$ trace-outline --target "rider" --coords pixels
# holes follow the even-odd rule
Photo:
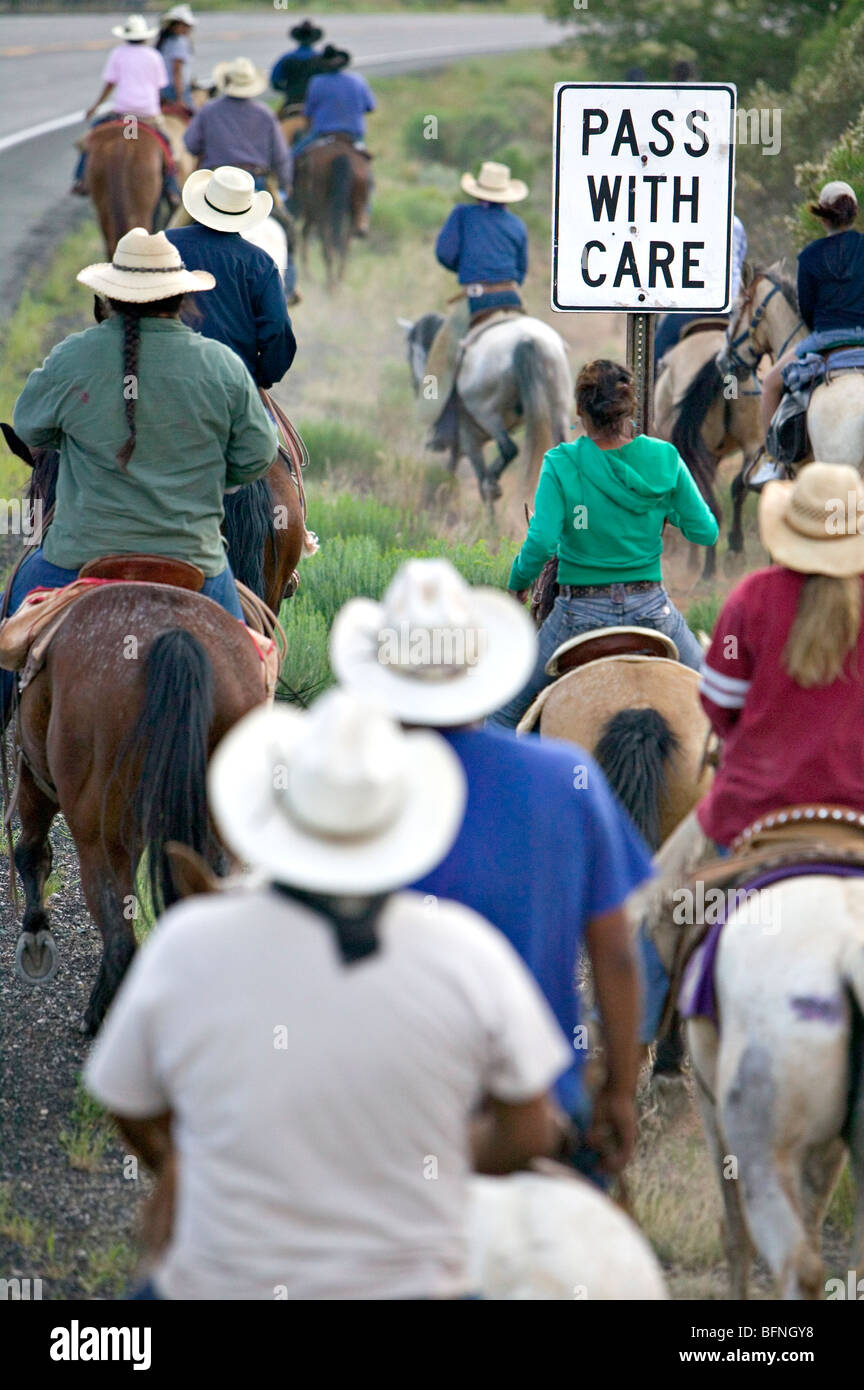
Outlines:
[[[762,381],[761,409],[763,429],[766,436],[773,416],[780,403],[783,387],[782,370],[793,358],[832,347],[864,342],[864,236],[853,228],[859,208],[852,186],[842,181],[833,181],[823,185],[818,202],[809,209],[823,224],[826,235],[804,247],[798,257],[798,298],[801,317],[810,331],[807,337],[781,355]]]
[[[155,47],[162,55],[169,78],[160,95],[163,103],[177,103],[189,108],[190,114],[194,107],[190,83],[190,68],[192,48],[189,36],[197,22],[188,3],[180,3],[169,10],[161,17],[159,35]]]
[[[204,335],[226,344],[242,358],[258,386],[267,389],[281,380],[290,367],[296,352],[296,343],[286,307],[285,294],[276,265],[268,253],[239,234],[263,222],[271,212],[272,198],[268,191],[256,192],[252,176],[248,172],[228,166],[213,171],[199,169],[188,178],[183,189],[184,208],[195,221],[192,226],[169,230],[166,234],[184,261],[214,274],[216,289],[200,304],[196,302],[187,322]]]
[[[76,278],[107,300],[112,314],[103,322],[58,344],[29,378],[15,406],[14,428],[28,446],[60,449],[55,514],[43,542],[24,561],[13,580],[10,613],[36,587],[64,587],[87,561],[110,554],[150,553],[195,563],[206,575],[202,592],[242,620],[242,612],[220,532],[224,490],[253,482],[267,471],[276,454],[276,433],[245,366],[232,350],[189,329],[178,318],[184,295],[214,288],[212,274],[188,270],[163,233],[152,235],[137,227],[119,240],[112,262],[86,266]]]
[[[283,95],[283,107],[303,104],[309,81],[320,69],[320,52],[313,46],[324,37],[324,31],[306,19],[302,23],[293,27],[288,34],[297,41],[297,46],[285,54],[275,63],[270,76],[270,86]]]
[[[424,371],[438,383],[436,401],[441,403],[428,447],[436,451],[451,447],[454,377],[461,341],[475,317],[499,309],[522,310],[522,301],[519,288],[524,281],[528,264],[528,238],[525,223],[505,206],[526,199],[529,191],[524,181],[511,178],[509,166],[489,161],[482,163],[478,179],[469,173],[463,174],[459,185],[475,202],[455,205],[436,239],[436,258],[445,268],[456,273],[462,289],[456,299],[457,305],[441,326],[431,346]]]
[[[577,411],[586,434],[571,444],[560,444],[545,455],[526,541],[512,566],[509,585],[521,601],[549,558],[557,552],[559,593],[553,610],[540,629],[538,661],[524,689],[492,717],[490,723],[514,728],[537,694],[551,679],[544,668],[556,649],[570,637],[604,626],[633,625],[659,630],[675,641],[682,663],[698,671],[702,664],[702,649],[663,587],[661,565],[663,527],[667,521],[680,528],[688,541],[709,546],[717,540],[718,524],[674,445],[642,434],[633,438],[634,390],[632,374],[619,364],[601,359],[584,366],[576,382]]]
[[[133,14],[128,17],[124,25],[112,27],[112,34],[126,41],[110,51],[103,73],[103,88],[98,98],[85,113],[85,119],[90,120],[101,105],[113,94],[112,110],[96,119],[93,125],[136,117],[164,132],[160,101],[160,90],[169,79],[162,56],[147,44],[148,39],[154,37],[157,31],[148,27],[143,16]],[[84,179],[87,157],[86,146],[82,149],[76,168],[71,192],[85,196],[89,193]],[[180,202],[179,188],[173,173],[166,169],[164,184],[164,194],[173,208]]]
[[[357,148],[365,148],[365,116],[376,109],[376,101],[370,86],[360,74],[345,71],[351,61],[349,52],[327,45],[320,56],[318,71],[311,79],[306,90],[304,112],[309,122],[309,129],[294,145],[295,158],[315,141],[326,135],[344,134],[349,136]]]

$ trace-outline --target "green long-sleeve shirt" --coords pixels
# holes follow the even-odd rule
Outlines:
[[[535,499],[535,509],[524,545],[513,563],[508,587],[516,591],[528,587],[554,553],[559,557],[558,582],[567,585],[588,585],[661,579],[662,527],[667,520],[679,528],[688,540],[707,546],[716,542],[718,525],[674,445],[642,434],[618,450],[602,450],[586,436],[550,450],[544,459]]]
[[[63,340],[30,376],[15,406],[14,429],[28,445],[60,449],[55,517],[45,539],[44,554],[50,562],[70,570],[105,554],[145,552],[184,559],[199,566],[208,578],[221,574],[227,563],[220,533],[225,488],[251,483],[266,471],[276,454],[276,432],[244,363],[230,348],[193,332],[176,319],[142,318],[136,379],[124,376],[122,320],[114,316],[102,324]],[[128,437],[124,392],[136,392],[136,446],[125,472],[115,456]]]

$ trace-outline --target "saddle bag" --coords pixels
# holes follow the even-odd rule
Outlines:
[[[771,421],[766,442],[766,451],[769,457],[781,464],[788,465],[796,464],[806,457],[810,450],[807,428],[807,416],[812,386],[804,386],[785,392],[780,404]]]

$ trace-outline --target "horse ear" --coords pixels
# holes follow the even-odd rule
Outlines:
[[[396,321],[397,325],[406,330],[406,332],[413,328],[413,321],[402,317],[397,317]]]
[[[0,421],[0,427],[9,450],[32,468],[35,460],[28,446],[17,435],[11,425]]]
[[[164,846],[175,888],[180,898],[221,891],[222,881],[214,872],[209,864],[191,848],[179,842],[171,841]]]

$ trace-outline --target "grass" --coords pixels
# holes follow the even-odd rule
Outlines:
[[[105,1152],[114,1135],[113,1127],[104,1110],[86,1091],[79,1076],[77,1080],[67,1127],[62,1130],[58,1136],[60,1145],[72,1169],[90,1172],[102,1171]]]

